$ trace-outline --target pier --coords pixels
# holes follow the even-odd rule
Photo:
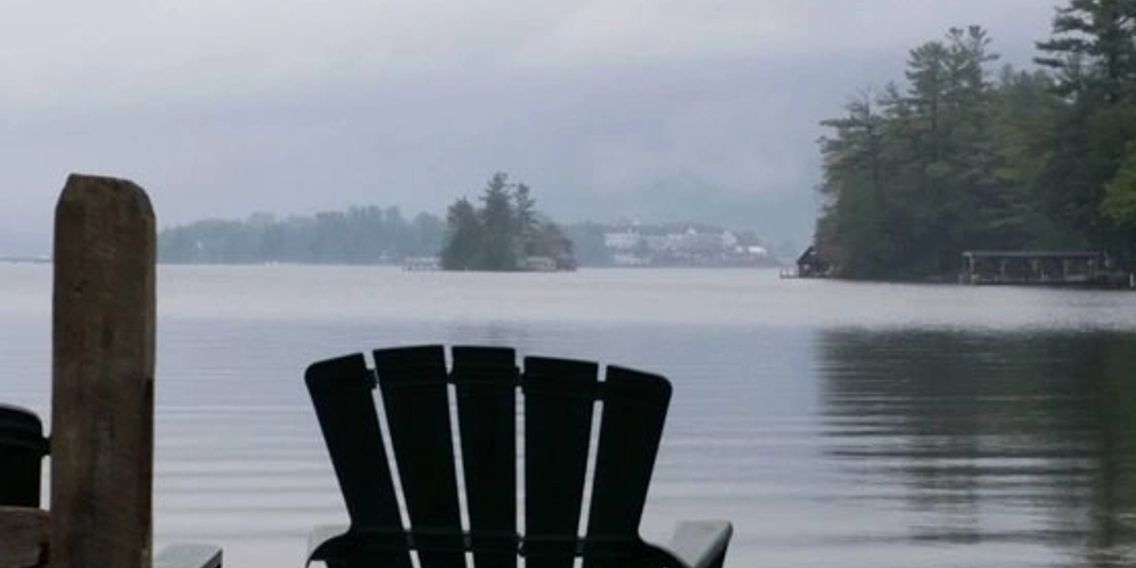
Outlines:
[[[412,257],[404,260],[403,267],[405,271],[438,271],[442,269],[441,264],[441,259],[437,257]]]
[[[1100,252],[1062,251],[968,251],[963,253],[959,283],[971,285],[1023,285],[1046,286],[1071,286],[1113,288],[1123,288],[1132,286],[1132,276],[1115,268],[1106,254]]]

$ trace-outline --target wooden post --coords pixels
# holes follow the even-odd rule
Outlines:
[[[53,335],[53,399],[50,528],[51,568],[151,568],[151,503],[153,439],[153,391],[155,328],[155,220],[149,200],[143,190],[130,181],[72,174],[68,180],[56,208],[54,258]]]

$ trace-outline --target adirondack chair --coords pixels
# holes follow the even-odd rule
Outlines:
[[[596,363],[536,357],[525,358],[523,373],[518,370],[512,348],[453,347],[453,371],[447,371],[444,347],[424,346],[374,351],[375,370],[368,369],[363,353],[315,363],[308,368],[305,378],[348,512],[350,527],[318,527],[310,537],[308,563],[322,561],[332,568],[411,568],[410,551],[416,551],[421,568],[465,567],[468,552],[478,568],[515,568],[521,555],[529,568],[572,568],[575,557],[583,557],[584,567],[721,568],[732,529],[728,522],[680,523],[668,549],[648,544],[637,535],[671,394],[669,382],[662,377],[619,367],[608,367],[605,381],[598,382]],[[586,533],[578,537],[593,412],[597,400],[603,403]],[[518,386],[524,398],[524,533],[518,532],[516,419]],[[450,411],[449,385],[454,385],[468,531],[463,529]],[[388,463],[372,391],[378,385],[396,466]],[[396,471],[402,488],[410,528],[403,526],[394,486]]]

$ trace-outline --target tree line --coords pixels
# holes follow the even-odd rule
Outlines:
[[[559,269],[575,268],[573,242],[559,226],[537,210],[530,186],[523,183],[510,183],[505,172],[493,175],[483,191],[480,208],[463,197],[450,206],[446,220],[424,212],[407,221],[398,207],[355,206],[343,211],[326,211],[307,216],[292,216],[279,220],[270,214],[259,213],[242,220],[208,219],[165,229],[159,233],[159,260],[170,263],[244,264],[274,262],[328,264],[372,264],[397,263],[411,257],[439,257],[444,268],[454,270],[525,270],[527,258],[546,257]],[[603,264],[596,240],[602,248],[602,233],[596,234],[595,225],[584,223],[570,229],[587,241],[587,258]]]
[[[937,278],[955,274],[961,251],[976,249],[1090,249],[1106,251],[1121,265],[1131,266],[1136,257],[1136,0],[1072,0],[1054,16],[1052,38],[1037,43],[1036,69],[996,68],[989,34],[979,26],[951,29],[943,39],[923,44],[910,52],[904,82],[860,95],[847,105],[843,116],[823,122],[832,132],[821,139],[824,208],[816,224],[816,248],[841,276],[856,278]]]
[[[551,260],[556,269],[575,269],[572,240],[566,238],[558,225],[536,210],[531,188],[524,183],[510,183],[506,173],[498,172],[492,176],[482,191],[480,208],[476,206],[466,197],[459,198],[448,208],[445,243],[440,254],[442,268],[448,270],[513,271],[527,269],[527,258],[542,257]]]
[[[276,262],[342,264],[373,264],[400,261],[406,257],[435,255],[441,245],[444,232],[444,223],[437,217],[423,212],[408,222],[397,207],[350,207],[345,211],[328,211],[309,216],[294,216],[279,220],[268,214],[256,214],[245,220],[206,220],[163,230],[159,236],[159,260],[172,263],[207,263],[230,264]]]

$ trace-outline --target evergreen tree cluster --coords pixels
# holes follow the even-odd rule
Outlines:
[[[564,236],[559,226],[537,211],[531,189],[524,183],[510,183],[507,174],[498,172],[491,177],[481,195],[481,207],[476,207],[464,196],[448,207],[445,243],[440,253],[443,270],[513,271],[526,269],[526,259],[533,257],[544,257],[552,260],[557,269],[575,269],[572,241]]]
[[[442,221],[435,216],[423,213],[408,222],[397,207],[384,208],[368,206],[350,208],[345,211],[329,211],[310,216],[291,217],[279,221],[266,214],[256,214],[245,220],[207,220],[163,230],[159,236],[159,257],[163,262],[180,263],[218,263],[222,264],[278,262],[341,264],[372,264],[397,262],[406,257],[433,255],[441,244],[444,228]]]
[[[904,86],[891,84],[878,93],[861,95],[846,106],[845,116],[823,122],[832,132],[820,141],[825,170],[821,191],[826,203],[816,229],[817,247],[842,276],[857,278],[932,278],[953,275],[964,250],[1050,248],[1105,250],[1126,265],[1136,259],[1136,0],[1072,0],[1055,15],[1052,39],[1037,44],[1039,70],[995,69],[989,34],[979,26],[950,30],[944,39],[925,43],[910,52]]]

